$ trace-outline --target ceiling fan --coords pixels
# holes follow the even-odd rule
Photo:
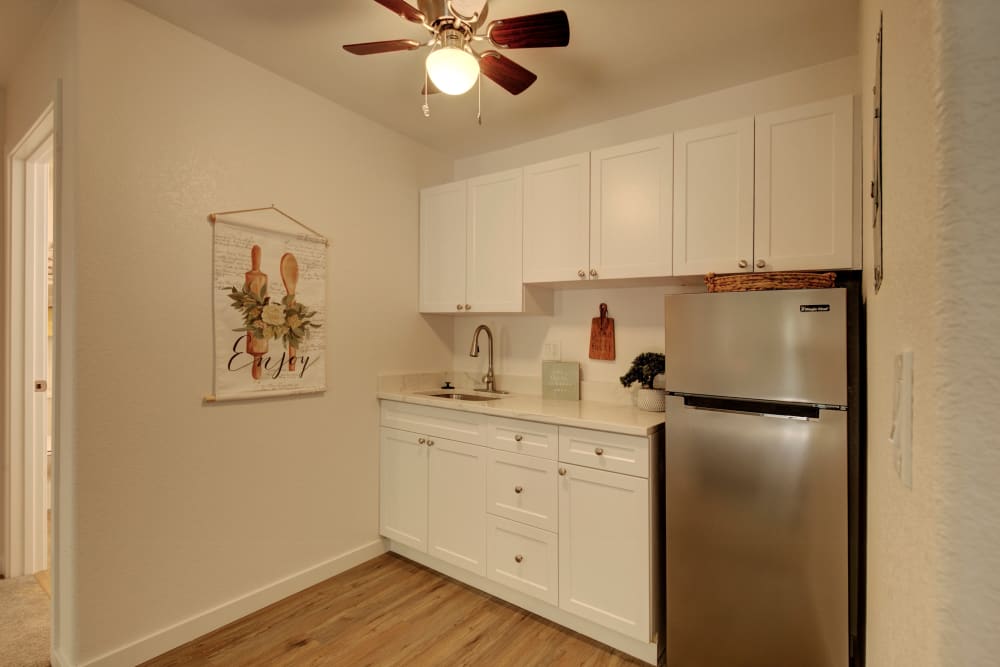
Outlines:
[[[420,24],[433,35],[427,42],[405,39],[349,44],[342,47],[350,53],[360,55],[413,50],[426,46],[432,49],[426,60],[426,72],[431,81],[425,83],[424,93],[442,92],[457,96],[468,91],[482,75],[490,79],[512,94],[520,94],[537,80],[536,75],[493,49],[477,52],[472,49],[473,42],[484,42],[501,49],[563,47],[569,44],[569,25],[566,11],[559,10],[486,22],[488,7],[486,0],[418,0],[419,10],[403,0],[374,0],[408,21]]]

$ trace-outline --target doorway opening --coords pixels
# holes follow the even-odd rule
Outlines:
[[[14,577],[34,574],[51,597],[50,570],[52,558],[53,494],[55,469],[53,433],[53,385],[54,315],[56,304],[54,296],[55,171],[54,108],[50,107],[8,155],[7,165],[9,281],[6,326],[8,381],[5,406],[6,501],[4,575]]]

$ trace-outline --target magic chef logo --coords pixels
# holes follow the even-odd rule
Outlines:
[[[830,304],[806,304],[804,305],[800,305],[799,308],[800,312],[806,313],[821,312],[830,312]]]

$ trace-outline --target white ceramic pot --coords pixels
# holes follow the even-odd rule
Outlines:
[[[640,388],[637,393],[637,399],[636,404],[639,409],[647,411],[657,412],[661,412],[665,410],[665,391],[662,389],[656,389]]]

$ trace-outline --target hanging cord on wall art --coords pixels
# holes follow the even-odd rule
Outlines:
[[[208,215],[209,222],[216,223],[218,216],[247,213],[273,210],[322,240],[325,245],[329,245],[329,241],[324,235],[273,205],[266,207],[261,207],[237,210],[213,212]],[[268,230],[264,227],[258,227],[241,223],[244,226],[260,229]]]

